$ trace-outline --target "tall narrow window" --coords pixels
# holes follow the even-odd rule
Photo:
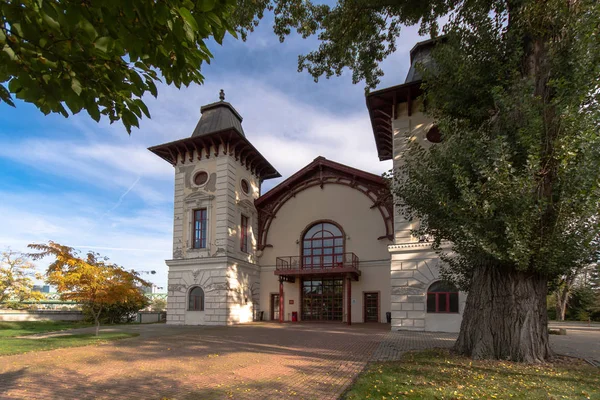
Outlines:
[[[189,294],[189,300],[188,311],[204,311],[204,293],[201,287],[194,287]]]
[[[248,253],[248,217],[242,214],[241,219],[241,251],[247,253]]]
[[[205,208],[193,210],[193,229],[194,233],[193,240],[193,248],[199,249],[206,248],[207,236],[207,209]]]

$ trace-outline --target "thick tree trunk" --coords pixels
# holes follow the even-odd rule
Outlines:
[[[537,275],[507,270],[492,265],[475,268],[471,287],[468,295],[459,336],[454,348],[458,352],[476,359],[498,359],[532,363],[543,362],[552,355],[549,345],[546,302],[547,288],[547,279]]]

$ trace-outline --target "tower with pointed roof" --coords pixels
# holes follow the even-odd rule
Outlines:
[[[231,104],[225,101],[225,95],[221,89],[220,101],[200,107],[201,117],[191,136],[187,138],[152,147],[148,149],[174,166],[175,172],[173,247],[173,258],[166,261],[169,268],[167,323],[193,325],[222,325],[251,321],[254,311],[258,309],[260,277],[256,256],[256,245],[258,217],[253,201],[260,196],[261,184],[264,180],[281,176],[274,168],[246,138],[242,125],[242,117]]]
[[[447,285],[441,285],[440,258],[432,248],[428,237],[415,237],[412,232],[419,225],[418,221],[406,219],[398,209],[395,214],[394,227],[394,244],[388,247],[391,257],[390,280],[392,284],[391,313],[392,330],[420,330],[458,332],[466,299],[466,294],[453,289],[452,295],[441,294],[440,290],[449,291]],[[442,140],[442,135],[431,116],[427,114],[422,99],[422,68],[435,68],[431,53],[436,44],[445,40],[445,36],[417,43],[410,51],[410,67],[403,84],[371,92],[366,98],[379,158],[381,160],[393,160],[395,172],[404,162],[404,152],[409,142],[417,142],[426,148],[434,145]]]

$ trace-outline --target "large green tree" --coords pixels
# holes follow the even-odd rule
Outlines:
[[[236,2],[232,0],[104,0],[100,1],[80,0],[3,0],[0,4],[0,103],[14,104],[11,93],[19,99],[33,104],[46,114],[57,113],[67,116],[85,110],[97,122],[103,114],[112,122],[121,120],[129,133],[143,115],[151,116],[141,97],[148,92],[157,97],[156,83],[162,76],[167,84],[178,86],[204,82],[200,67],[213,57],[205,42],[213,39],[220,44],[227,31],[235,35],[231,22]]]
[[[433,53],[435,68],[425,71],[425,110],[443,131],[443,142],[426,150],[415,143],[404,153],[404,165],[396,175],[395,192],[405,217],[422,221],[418,234],[430,234],[446,263],[442,273],[469,292],[456,351],[478,358],[493,358],[535,362],[545,361],[551,353],[548,341],[546,299],[549,283],[567,272],[577,260],[589,257],[600,229],[598,220],[600,169],[600,3],[595,0],[340,0],[332,7],[288,0],[260,4],[276,10],[276,32],[283,37],[295,28],[303,35],[317,34],[322,43],[316,51],[300,57],[299,64],[316,78],[338,74],[346,67],[352,69],[355,82],[365,79],[368,87],[375,87],[381,74],[377,64],[393,51],[403,25],[420,24],[422,33],[447,35]],[[451,252],[443,252],[441,241],[451,242]],[[440,31],[437,21],[444,16],[448,21]]]

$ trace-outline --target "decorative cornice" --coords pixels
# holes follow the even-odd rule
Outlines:
[[[215,196],[202,191],[198,191],[190,194],[185,197],[184,200],[185,203],[193,203],[205,201],[209,201],[214,200]]]
[[[178,259],[164,260],[168,267],[202,267],[202,269],[209,269],[213,268],[214,264],[225,264],[228,268],[228,264],[235,263],[247,268],[253,269],[257,271],[261,269],[258,264],[248,262],[248,261],[229,256],[221,256],[219,257],[189,258],[183,259]]]
[[[418,251],[434,251],[433,247],[432,249],[433,242],[411,242],[407,243],[388,245],[388,251],[391,253],[409,252]],[[449,241],[443,241],[440,246],[445,249],[451,247],[452,243]]]
[[[174,166],[188,162],[193,163],[194,159],[201,160],[204,158],[217,157],[227,155],[234,157],[243,166],[261,180],[276,178],[281,176],[277,171],[243,135],[235,129],[231,128],[215,132],[205,135],[191,137],[155,146],[148,149]]]
[[[392,121],[397,118],[396,112],[397,104],[404,102],[411,103],[411,101],[421,95],[421,81],[416,81],[383,89],[369,93],[366,97],[366,103],[372,125],[373,133],[380,161],[393,159],[393,132]],[[410,107],[408,113],[410,117]]]

